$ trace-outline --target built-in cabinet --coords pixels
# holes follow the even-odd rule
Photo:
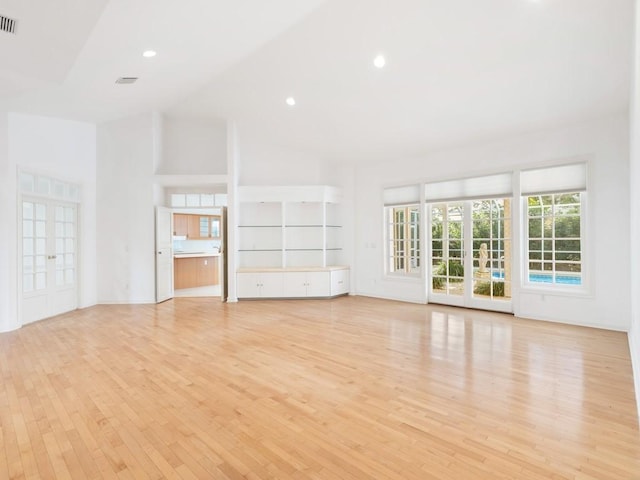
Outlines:
[[[241,186],[238,190],[239,197],[238,228],[238,253],[237,294],[239,298],[284,298],[329,297],[349,293],[349,268],[343,265],[342,227],[340,204],[340,190],[334,187],[324,186],[289,187],[263,187]]]
[[[248,271],[237,274],[237,280],[238,298],[264,298],[283,297],[284,273],[280,272]]]
[[[218,256],[205,256],[200,257],[174,258],[174,287],[176,290],[181,289],[215,285],[219,285],[218,260]]]
[[[335,267],[317,267],[306,270],[302,268],[268,269],[257,269],[243,268],[237,274],[237,292],[238,298],[309,298],[332,297],[349,293],[349,267],[333,266]]]
[[[173,215],[174,235],[179,236],[183,236],[190,240],[199,240],[216,239],[220,238],[221,221],[219,216],[187,214],[179,214],[177,213]]]

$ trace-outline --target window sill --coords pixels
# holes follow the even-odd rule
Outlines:
[[[422,277],[421,273],[413,274],[391,273],[386,273],[383,278],[386,280],[400,281],[413,283],[417,283],[422,281]]]
[[[544,286],[540,285],[524,284],[519,291],[524,294],[533,294],[555,296],[588,298],[593,296],[592,292],[585,286],[576,287]]]

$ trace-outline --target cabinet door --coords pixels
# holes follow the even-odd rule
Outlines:
[[[277,272],[272,272],[268,273],[260,273],[261,293],[261,297],[269,297],[273,298],[282,297],[284,292],[284,274]]]
[[[329,272],[307,272],[307,296],[312,297],[325,297],[330,295],[330,276]]]
[[[221,234],[221,218],[218,216],[211,216],[210,218],[209,216],[210,226],[210,237],[215,238],[220,238]]]
[[[198,286],[198,258],[179,258],[174,260],[174,288],[177,289],[193,288]]]
[[[199,237],[202,238],[209,238],[210,236],[210,220],[209,216],[199,216]]]
[[[258,274],[254,273],[237,273],[237,296],[240,298],[253,298],[260,297],[261,288],[260,284],[261,284]]]
[[[173,214],[173,234],[179,236],[188,236],[188,215],[184,214]]]
[[[217,257],[201,257],[197,258],[198,262],[197,280],[198,286],[206,286],[215,285],[218,283],[217,266]]]
[[[196,215],[190,215],[186,215],[188,218],[188,228],[187,239],[196,239],[200,238],[200,221],[199,223],[200,216]]]
[[[307,297],[307,272],[286,272],[284,275],[284,296],[290,298]]]
[[[331,272],[331,296],[339,295],[344,294],[349,292],[349,269],[344,269],[342,270],[335,270]]]

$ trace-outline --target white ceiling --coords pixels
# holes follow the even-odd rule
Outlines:
[[[330,158],[359,160],[414,155],[429,150],[565,124],[626,110],[629,98],[634,0],[181,0],[36,0],[30,1],[0,0],[0,14],[18,17],[20,29],[14,39],[0,32],[0,54],[4,60],[0,76],[0,99],[7,109],[99,122],[157,108],[175,115],[235,119],[245,133],[282,146],[317,153]],[[140,76],[136,85],[124,86],[113,83],[118,76]],[[371,62],[379,51],[387,56],[387,67],[378,71]],[[158,51],[158,56],[149,60],[140,56],[148,47]],[[287,96],[294,95],[298,104],[291,109],[284,102]]]

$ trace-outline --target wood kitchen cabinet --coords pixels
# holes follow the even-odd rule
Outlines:
[[[198,216],[199,234],[201,238],[209,238],[216,239],[220,238],[220,216]]]
[[[190,215],[184,214],[173,214],[173,235],[180,236],[188,236],[188,222]]]
[[[173,214],[174,231],[174,235],[179,236],[184,236],[188,239],[198,240],[199,239],[219,239],[221,226],[220,216],[208,215],[182,214]]]
[[[205,257],[174,258],[174,287],[176,290],[181,289],[215,285],[219,285],[218,262],[218,256],[207,256]]]

